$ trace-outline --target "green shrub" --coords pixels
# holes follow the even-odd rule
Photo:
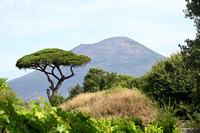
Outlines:
[[[179,129],[175,127],[177,126],[175,125],[176,123],[174,119],[172,118],[166,118],[160,121],[156,121],[156,120],[149,121],[148,125],[145,127],[145,133],[181,133],[183,132]]]
[[[94,123],[91,119],[91,116],[87,114],[83,114],[82,112],[68,112],[67,115],[67,119],[71,128],[69,131],[71,132],[69,133],[95,133],[97,131],[95,125],[94,127]]]
[[[134,122],[136,126],[139,126],[141,130],[142,129],[144,132],[144,127],[143,122],[140,118],[136,118],[132,117],[134,118],[129,119]]]
[[[111,133],[114,129],[114,127],[112,125],[112,121],[110,119],[106,118],[102,118],[98,119],[92,119],[93,123],[96,128],[97,131],[95,132],[100,133]]]
[[[118,133],[122,132],[127,133],[141,133],[143,132],[138,125],[137,127],[134,122],[129,119],[121,118],[117,118],[113,121],[113,126],[114,124],[115,128],[113,132],[114,133]]]
[[[40,101],[31,100],[28,107],[23,106],[25,107],[20,106],[14,103],[16,102],[11,98],[6,98],[6,100],[1,99],[0,102],[1,107],[0,111],[1,115],[0,114],[1,119],[0,120],[0,125],[4,128],[9,132],[14,132],[19,133],[24,132],[28,133],[49,132],[67,132],[70,128],[66,118],[66,113],[61,111],[61,109],[56,109],[55,107],[51,107],[51,106],[47,101],[46,103],[42,97]]]
[[[104,71],[103,69],[95,68],[90,68],[90,69],[87,74],[84,78],[83,86],[84,92],[95,92],[99,91],[113,89],[111,88],[117,87],[128,88],[130,89],[138,86],[138,84],[139,80],[136,78],[132,76],[128,75],[123,75],[121,74],[117,75],[117,73],[113,72]],[[74,90],[74,88],[73,88],[70,90]]]
[[[78,82],[77,84],[74,88],[73,85],[71,88],[70,86],[69,93],[69,97],[67,97],[66,101],[73,98],[74,97],[84,92],[83,86],[82,88],[79,84]]]
[[[50,104],[55,107],[56,107],[61,104],[65,101],[65,99],[62,95],[61,97],[61,94],[56,94],[58,95],[54,95],[50,100]]]
[[[0,99],[3,100],[7,100],[5,99],[9,98],[15,101],[15,104],[22,106],[24,105],[24,100],[23,102],[22,98],[17,97],[17,93],[9,87],[8,83],[6,78],[0,78]],[[0,109],[2,105],[0,103]]]
[[[83,86],[84,90],[84,92],[95,92],[109,89],[111,88],[115,81],[116,73],[114,72],[109,73],[108,71],[104,71],[103,69],[95,68],[90,68],[90,69],[84,78]]]
[[[15,98],[17,97],[17,95],[14,90],[12,90],[9,86],[6,78],[0,78],[0,98],[5,99],[6,97],[10,97]]]
[[[161,120],[158,125],[160,127],[162,127],[163,131],[163,133],[173,133],[174,129],[175,131],[175,127],[176,121],[172,118],[166,118],[162,120]]]
[[[133,121],[129,119],[121,118],[117,117],[112,120],[109,118],[93,119],[94,124],[97,130],[97,133],[123,133],[121,132],[126,133],[143,133],[142,129],[140,129],[140,126],[136,125]]]
[[[118,75],[117,75],[115,79],[115,83],[113,85],[114,87],[118,86],[124,88],[129,88],[130,89],[135,87],[136,86],[134,82],[136,79],[135,77],[128,75],[124,75],[120,74]]]
[[[162,128],[158,126],[157,122],[154,120],[152,120],[152,122],[151,120],[145,128],[145,133],[163,133],[163,132]]]

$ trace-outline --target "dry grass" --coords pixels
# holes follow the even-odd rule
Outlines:
[[[154,118],[155,118],[156,112],[155,108],[149,103],[150,100],[138,90],[136,89],[128,90],[130,89],[119,89],[121,90],[116,90],[109,93],[103,92],[91,93],[87,93],[81,94],[69,101],[59,106],[61,108],[66,111],[76,109],[80,110],[85,113],[91,113],[92,117],[98,118],[101,117],[112,117],[116,116],[125,117],[133,117],[131,116],[137,117],[143,120],[144,123]]]

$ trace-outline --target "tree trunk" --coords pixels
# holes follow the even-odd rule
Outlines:
[[[46,89],[47,96],[49,101],[50,103],[50,101],[53,96],[58,94],[58,91],[63,82],[63,80],[59,80],[55,88],[52,86],[48,87],[51,89]],[[52,90],[52,94],[50,94],[50,90]]]
[[[47,96],[50,103],[51,96],[50,93],[50,89],[46,89]]]
[[[51,74],[50,72],[46,72],[45,69],[40,70],[43,72],[44,72],[47,77],[48,81],[49,81],[50,85],[49,89],[46,89],[47,96],[50,103],[51,99],[54,95],[58,94],[58,91],[60,87],[64,81],[65,80],[69,78],[70,78],[75,75],[72,68],[74,67],[72,66],[70,67],[71,75],[70,75],[66,77],[65,77],[59,67],[58,65],[57,68],[60,73],[61,77],[62,78],[58,78],[54,73],[54,71],[55,67],[53,67]],[[49,74],[54,76],[58,81],[56,85],[57,86],[54,86],[54,82],[53,81],[50,77]],[[52,94],[50,94],[50,89],[52,92]]]

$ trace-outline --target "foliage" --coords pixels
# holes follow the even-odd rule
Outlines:
[[[180,129],[176,128],[175,124],[177,124],[173,121],[175,120],[170,118],[166,118],[161,121],[154,121],[156,120],[149,121],[148,125],[145,127],[145,133],[182,133],[182,131]]]
[[[107,133],[111,133],[114,129],[114,127],[112,125],[112,121],[110,119],[106,118],[102,118],[100,119],[92,119],[92,121],[93,121],[95,126],[97,130],[97,133],[104,133],[102,132]]]
[[[14,99],[16,97],[16,93],[9,87],[7,83],[7,79],[5,78],[0,78],[0,98],[4,98],[5,100],[5,97],[9,96],[10,98],[12,96]]]
[[[56,94],[58,95],[54,95],[50,100],[50,104],[55,107],[56,107],[61,104],[65,101],[65,99],[62,95],[61,97],[61,94]]]
[[[130,133],[140,133],[144,132],[138,127],[140,126],[136,126],[134,122],[129,119],[121,118],[122,119],[118,118],[115,118],[114,122],[113,120],[113,126],[114,124],[115,128],[113,132],[114,133],[119,133],[121,132],[128,133],[132,132]]]
[[[163,133],[173,133],[174,129],[175,131],[175,127],[176,121],[172,118],[166,118],[162,120],[161,120],[158,125],[160,127],[162,127],[163,131]]]
[[[116,76],[114,85],[112,86],[115,86],[116,88],[116,86],[124,88],[128,88],[131,89],[135,87],[137,85],[135,84],[136,78],[135,77],[128,75],[124,75],[120,74]]]
[[[185,42],[188,44],[184,46],[180,46],[182,51],[181,51],[183,55],[184,59],[184,61],[188,70],[192,73],[193,77],[192,77],[195,83],[193,90],[193,94],[192,95],[193,99],[193,103],[197,104],[199,106],[200,97],[199,93],[200,94],[200,57],[200,1],[198,0],[186,0],[187,4],[186,6],[187,8],[185,11],[185,16],[189,18],[194,20],[195,25],[197,29],[197,31],[196,38],[193,40],[187,39]]]
[[[7,90],[11,88],[7,85],[7,79],[5,78],[0,78],[0,90],[4,89],[8,89]]]
[[[187,9],[183,11],[185,11],[185,16],[191,18],[189,19],[194,19],[194,23],[195,23],[197,28],[197,32],[200,33],[200,4],[199,0],[185,0],[187,3],[186,8],[187,6]]]
[[[109,118],[93,119],[95,127],[96,127],[97,131],[97,133],[103,133],[101,132],[108,133],[145,133],[163,133],[162,127],[158,127],[158,124],[156,123],[152,124],[148,124],[148,126],[143,130],[130,119],[120,118],[118,117],[114,119],[113,120]]]
[[[5,100],[7,97],[11,98],[20,105],[24,104],[23,103],[23,100],[20,98],[18,98],[16,92],[9,87],[8,83],[6,78],[0,78],[0,99],[1,99]],[[1,108],[1,104],[0,106]]]
[[[143,124],[143,121],[139,118],[133,117],[129,119],[131,120],[131,121],[135,123],[135,125],[140,127],[140,129],[144,131],[144,127],[145,128]]]
[[[84,87],[84,91],[87,92],[95,92],[105,90],[111,88],[112,85],[115,80],[114,80],[116,76],[116,73],[114,72],[109,73],[108,71],[104,71],[103,69],[95,68],[90,68],[90,69],[87,74],[84,78],[83,87]]]
[[[72,86],[69,91],[69,98],[68,96],[67,100],[71,99],[79,94],[83,93],[84,91],[83,87],[80,86],[78,82],[77,85],[74,87]]]
[[[184,61],[183,62],[183,58],[182,54],[178,53],[174,54],[169,58],[165,60],[161,60],[152,66],[152,70],[141,77],[141,81],[142,81],[139,88],[141,88],[148,95],[154,98],[162,106],[167,105],[172,102],[171,106],[175,109],[175,115],[180,117],[183,119],[189,119],[187,114],[192,115],[195,111],[199,112],[199,107],[200,109],[199,103],[195,102],[199,99],[193,95],[197,95],[196,89],[196,83],[194,79],[195,79],[193,73],[189,70],[188,70]]]
[[[84,92],[95,92],[105,90],[107,90],[118,87],[126,88],[130,88],[130,89],[137,86],[137,78],[134,77],[129,75],[125,75],[119,74],[118,76],[116,72],[112,72],[104,71],[103,69],[95,68],[90,68],[90,69],[87,74],[84,78],[83,86],[84,90]]]
[[[52,107],[49,103],[44,101],[44,97],[43,99],[42,97],[40,101],[31,100],[29,103],[29,107],[23,107],[16,105],[12,98],[8,98],[5,100],[1,99],[0,104],[2,107],[0,110],[0,125],[5,129],[10,132],[14,132],[18,133],[24,132],[29,133],[35,133],[39,132],[44,133],[48,132],[51,133],[58,133],[56,132],[64,133],[71,132],[69,133],[80,132],[95,132],[96,130],[94,126],[91,124],[93,123],[89,115],[83,114],[80,112],[73,112],[75,113],[67,112],[69,113],[64,112],[59,108]]]
[[[68,112],[67,115],[67,117],[69,124],[71,127],[70,133],[95,133],[97,131],[93,121],[91,120],[91,116],[87,114],[84,114],[80,112],[72,112],[74,113]]]
[[[108,118],[94,119],[93,119],[96,129],[97,127],[97,132],[100,133],[104,132],[107,133],[121,133],[119,132],[128,133],[143,133],[144,128],[143,130],[142,128],[144,127],[140,122],[138,126],[135,122],[134,123],[135,119],[137,121],[140,119],[138,117],[137,120],[134,118],[134,119],[130,119],[115,117],[117,118],[112,119]],[[143,126],[139,126],[140,124]]]
[[[118,118],[111,119],[109,118],[93,119],[94,124],[97,130],[97,133],[103,133],[101,132],[108,133],[166,133],[181,133],[181,131],[177,128],[175,128],[175,125],[166,126],[165,123],[169,123],[171,124],[167,119],[166,121],[168,122],[162,122],[161,124],[158,122],[154,120],[149,122],[147,126],[143,129],[140,128],[140,126],[136,125],[136,123],[130,119],[122,118],[116,117]],[[172,126],[173,128],[169,127]],[[164,126],[164,127],[162,126],[163,124]],[[166,132],[169,131],[171,132]],[[172,128],[172,132],[171,131]]]
[[[82,55],[78,55],[74,53],[71,51],[66,51],[61,49],[55,48],[51,48],[47,49],[44,49],[36,52],[29,55],[26,55],[21,58],[17,61],[16,66],[20,69],[24,68],[25,69],[29,68],[30,69],[37,69],[38,67],[47,66],[52,66],[50,65],[59,66],[72,66],[74,67],[81,66],[88,63],[91,59],[89,57]]]
[[[52,107],[49,103],[44,101],[44,99],[41,100],[43,101],[37,101],[33,100],[29,102],[29,107],[22,107],[17,105],[12,98],[7,98],[6,100],[2,100],[1,99],[0,104],[2,107],[0,111],[3,119],[0,119],[0,125],[4,127],[7,131],[12,132],[20,133],[23,132],[31,133],[42,132],[52,132],[50,133],[57,132],[67,132],[70,127],[64,118],[66,114],[59,109]]]
[[[158,126],[158,123],[154,120],[152,120],[152,122],[151,120],[145,128],[145,133],[163,133],[163,132],[162,128]]]

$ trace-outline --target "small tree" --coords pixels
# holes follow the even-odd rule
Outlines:
[[[75,87],[71,86],[69,90],[69,98],[68,96],[67,100],[71,99],[76,96],[84,92],[83,86],[82,88],[78,82],[77,85]]]
[[[78,55],[74,53],[71,51],[67,51],[60,49],[55,48],[51,48],[49,49],[44,49],[36,52],[29,55],[26,55],[21,58],[17,61],[16,66],[20,69],[32,69],[37,70],[42,72],[46,75],[50,85],[49,89],[47,89],[47,94],[49,101],[54,96],[52,95],[58,94],[58,91],[60,87],[64,81],[65,80],[75,75],[72,68],[82,66],[90,62],[91,59],[87,56],[83,55]],[[66,76],[67,75],[64,75],[60,67],[62,66],[69,66],[70,68],[71,74]],[[56,85],[54,85],[54,81],[50,78],[53,77],[58,80],[57,81]],[[59,75],[59,76],[55,74],[55,71],[58,71]],[[50,94],[50,89],[52,92],[52,94]]]
[[[103,69],[95,68],[90,68],[90,69],[84,78],[83,87],[84,88],[84,92],[94,92],[110,89],[115,83],[115,79],[117,75],[117,73],[113,72],[109,73],[108,71],[104,71]]]

